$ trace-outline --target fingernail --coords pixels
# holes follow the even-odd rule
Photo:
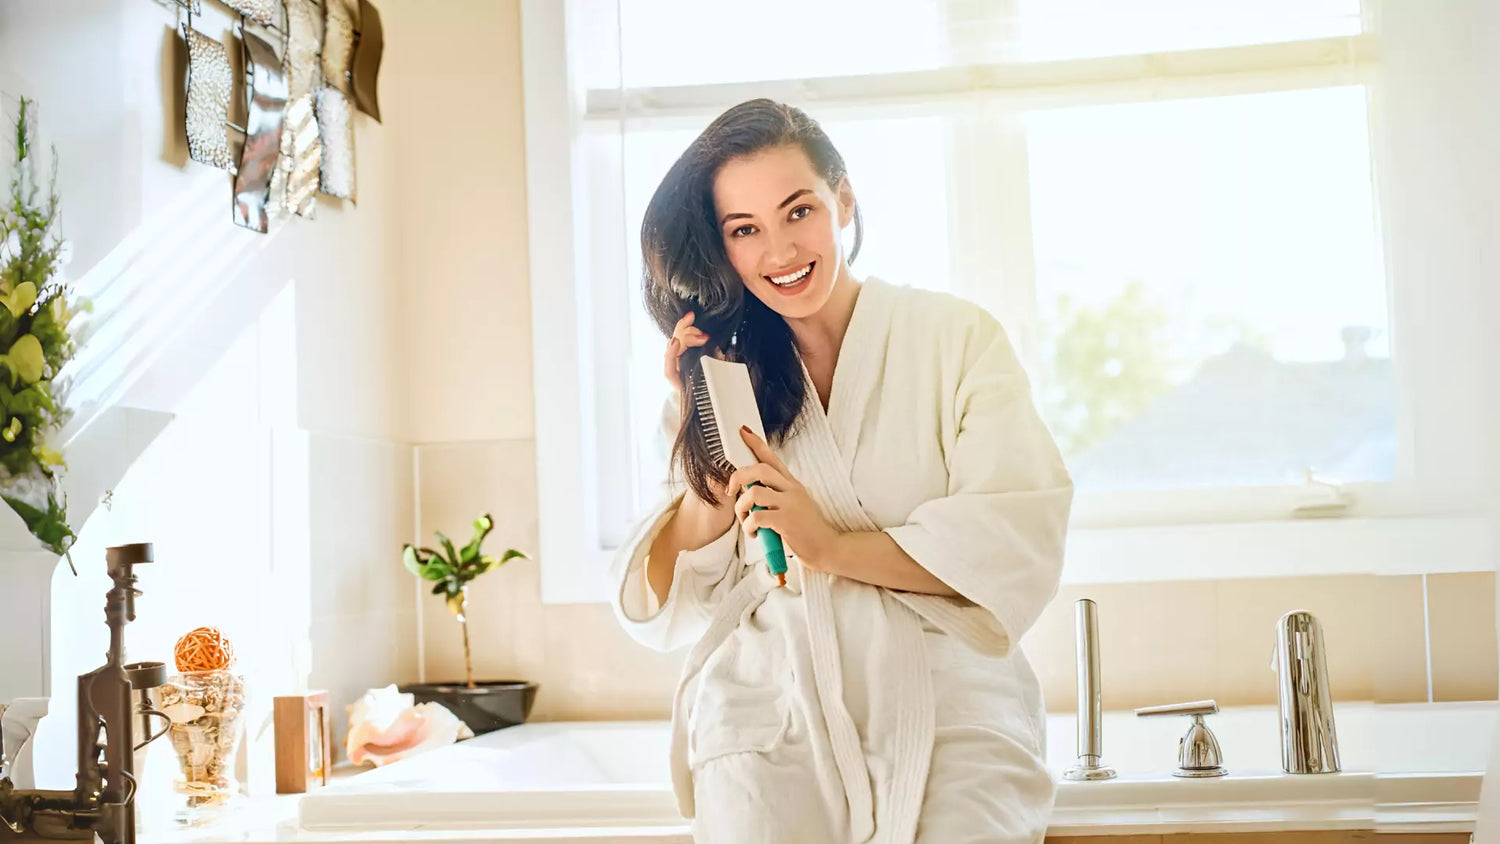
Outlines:
[[[740,429],[741,433],[752,433],[750,429],[746,425],[742,425]]]

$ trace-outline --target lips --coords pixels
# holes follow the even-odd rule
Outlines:
[[[812,276],[816,261],[807,264],[790,272],[774,275],[762,276],[780,291],[789,291],[797,289],[805,285]]]

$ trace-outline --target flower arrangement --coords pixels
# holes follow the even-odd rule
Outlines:
[[[67,245],[61,236],[56,181],[56,153],[44,187],[39,181],[33,147],[31,116],[35,102],[22,97],[14,127],[15,158],[8,193],[0,210],[0,498],[22,518],[31,534],[51,551],[65,556],[76,536],[67,521],[66,500],[58,488],[59,473],[66,468],[63,455],[48,441],[71,416],[65,402],[66,384],[56,380],[63,367],[72,359],[77,347],[68,327],[85,303],[70,303],[70,291],[57,275],[67,255]]]

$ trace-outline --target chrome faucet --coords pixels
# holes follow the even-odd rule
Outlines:
[[[1209,778],[1227,776],[1227,770],[1222,764],[1222,752],[1216,738],[1203,719],[1206,715],[1216,714],[1219,710],[1216,701],[1211,699],[1198,701],[1141,708],[1135,710],[1138,717],[1170,715],[1186,715],[1193,719],[1187,731],[1179,740],[1178,764],[1172,775],[1182,778]]]
[[[1116,771],[1102,763],[1102,699],[1098,637],[1097,606],[1091,599],[1083,598],[1076,601],[1077,693],[1077,759],[1075,765],[1064,772],[1064,778],[1073,781],[1105,780],[1116,776]]]
[[[138,785],[133,772],[134,751],[165,733],[165,727],[137,745],[133,736],[133,721],[143,715],[131,692],[162,684],[166,669],[162,662],[125,664],[124,627],[135,618],[135,565],[152,562],[154,554],[150,543],[108,547],[105,561],[114,586],[106,594],[105,618],[111,634],[106,664],[77,678],[77,786],[71,790],[16,789],[9,778],[0,778],[0,842],[59,840],[92,841],[96,838],[104,844],[135,844],[134,804]],[[167,716],[150,710],[164,722]]]
[[[1321,625],[1313,615],[1305,611],[1291,611],[1282,616],[1276,624],[1276,644],[1271,666],[1278,674],[1279,718],[1283,771],[1295,774],[1333,773],[1340,771],[1332,698],[1330,693]]]

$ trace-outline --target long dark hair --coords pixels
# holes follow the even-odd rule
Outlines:
[[[837,190],[846,173],[844,160],[817,122],[797,108],[767,99],[754,99],[733,107],[714,120],[689,146],[668,171],[647,206],[642,224],[643,292],[646,309],[666,337],[689,310],[695,312],[694,324],[711,338],[705,346],[688,349],[680,358],[680,375],[689,392],[702,355],[723,352],[725,357],[747,364],[767,436],[774,445],[788,439],[807,397],[799,358],[789,324],[746,289],[726,253],[714,203],[713,182],[720,169],[731,160],[771,148],[792,145],[800,147],[829,186]],[[680,470],[694,492],[704,501],[717,504],[732,468],[712,461],[689,394],[672,452],[672,470]],[[862,242],[862,222],[857,205],[854,210],[855,240],[848,259],[852,263]]]

